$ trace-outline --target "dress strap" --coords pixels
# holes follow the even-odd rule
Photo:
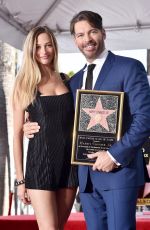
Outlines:
[[[69,78],[70,80],[69,76],[64,73],[60,73],[61,79],[62,79],[64,84],[68,87],[69,83]]]

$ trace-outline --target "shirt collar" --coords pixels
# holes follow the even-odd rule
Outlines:
[[[103,49],[105,50],[100,54],[98,58],[97,58],[91,63],[87,62],[85,67],[83,71],[87,71],[87,66],[90,64],[94,64],[98,65],[99,64],[103,61],[103,63],[106,59],[108,55],[108,50],[107,49]]]

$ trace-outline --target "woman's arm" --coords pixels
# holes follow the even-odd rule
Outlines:
[[[24,121],[24,114],[25,114],[23,109],[21,109],[21,106],[17,105],[15,105],[13,109],[13,148],[14,158],[16,173],[16,178],[17,180],[21,180],[24,179],[23,168],[23,131],[22,129]]]
[[[17,104],[16,106],[16,103],[13,109],[13,146],[14,160],[16,172],[16,177],[17,181],[20,181],[24,179],[24,175],[23,160],[23,127],[25,112],[21,107],[21,106]],[[22,202],[26,204],[30,203],[29,196],[28,198],[27,192],[25,188],[25,184],[19,184],[17,189],[17,193],[19,198]]]

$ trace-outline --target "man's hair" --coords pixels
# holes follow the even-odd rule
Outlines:
[[[96,28],[101,30],[103,26],[102,25],[102,17],[97,13],[90,11],[82,11],[80,12],[73,17],[70,23],[70,30],[71,34],[74,34],[75,33],[74,28],[75,24],[80,21],[88,21],[90,25]]]

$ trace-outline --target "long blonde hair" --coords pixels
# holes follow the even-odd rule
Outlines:
[[[58,48],[56,39],[54,35],[50,29],[48,27],[44,26],[40,26],[32,29],[27,36],[24,44],[23,51],[23,59],[22,64],[17,75],[14,87],[12,100],[13,98],[13,105],[14,107],[16,102],[20,104],[24,110],[30,103],[32,103],[35,98],[37,91],[37,85],[40,83],[41,79],[41,72],[35,57],[36,48],[36,44],[38,36],[42,33],[47,33],[52,41],[52,45],[54,50],[54,57],[52,63],[50,63],[50,67],[51,65],[55,71],[58,71]]]

